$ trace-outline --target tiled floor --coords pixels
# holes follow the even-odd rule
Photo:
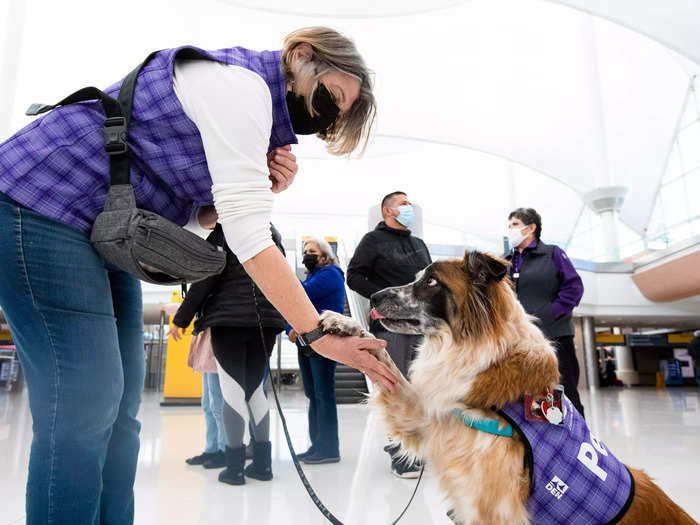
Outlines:
[[[142,443],[136,486],[136,523],[145,525],[164,524],[321,524],[326,522],[310,501],[296,475],[276,413],[272,425],[274,481],[270,482],[249,481],[243,488],[220,484],[216,478],[218,472],[187,466],[183,458],[200,452],[203,445],[204,419],[199,407],[160,408],[158,395],[146,393],[140,415],[143,424]],[[694,388],[661,390],[635,388],[631,389],[602,390],[593,395],[583,394],[589,423],[596,434],[624,461],[634,466],[645,468],[672,497],[696,518],[700,518],[700,391]],[[381,449],[385,439],[381,423],[362,406],[341,406],[339,410],[342,460],[339,464],[305,467],[306,473],[321,499],[343,522],[349,525],[392,523],[409,498],[416,481],[397,479],[390,474],[388,457]],[[0,525],[23,523],[24,487],[31,437],[31,423],[26,394],[2,394],[0,398]],[[414,502],[401,523],[407,525],[450,524],[435,481],[428,472]],[[305,399],[297,392],[285,392],[283,399],[288,423],[296,446],[301,449],[306,445]]]

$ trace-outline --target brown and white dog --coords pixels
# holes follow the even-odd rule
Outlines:
[[[508,423],[493,410],[529,395],[552,390],[559,380],[556,355],[548,341],[519,304],[508,279],[506,262],[479,252],[467,252],[464,258],[434,262],[410,285],[386,289],[374,295],[371,302],[384,328],[394,332],[425,335],[411,368],[410,382],[402,376],[385,351],[375,352],[375,356],[390,366],[399,380],[395,393],[377,388],[371,402],[381,413],[391,435],[408,455],[424,459],[437,476],[442,490],[454,512],[453,520],[465,524],[527,524],[531,522],[526,506],[530,491],[529,473],[524,464],[524,443],[517,437],[505,438],[468,427],[451,412],[456,408],[473,417],[497,419],[504,428]],[[642,471],[628,468],[634,480],[635,492],[630,505],[619,524],[692,524],[696,522],[677,505]],[[323,313],[322,324],[328,332],[343,335],[369,335],[350,319],[333,313]]]

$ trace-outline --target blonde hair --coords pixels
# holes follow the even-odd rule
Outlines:
[[[285,36],[283,44],[282,61],[287,80],[294,81],[301,90],[311,93],[307,98],[307,107],[311,115],[317,114],[311,104],[312,97],[318,86],[318,77],[333,69],[357,78],[360,82],[360,91],[358,97],[349,109],[337,118],[327,130],[319,132],[317,136],[326,142],[328,151],[335,155],[348,155],[360,146],[361,155],[366,149],[376,114],[376,102],[372,89],[371,73],[352,41],[335,30],[325,27],[316,26],[299,29]],[[307,43],[312,47],[314,54],[310,60],[299,65],[296,71],[291,70],[292,51],[301,43]]]
[[[312,243],[310,242],[316,243],[319,248],[321,255],[325,257],[326,261],[325,263],[318,266],[328,266],[333,265],[339,267],[339,262],[337,258],[334,254],[332,249],[330,245],[326,240],[318,238],[313,237],[304,240],[303,249],[305,249],[307,244]]]

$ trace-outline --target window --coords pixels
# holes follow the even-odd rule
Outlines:
[[[664,177],[662,183],[667,183],[680,178],[683,174],[681,166],[680,156],[677,142],[674,141],[674,145],[671,154],[669,158],[667,169],[665,170]]]
[[[676,225],[682,222],[688,218],[688,209],[685,191],[685,181],[681,178],[661,186],[660,193],[660,200],[662,207],[665,220],[665,226],[668,228]]]
[[[603,226],[600,217],[587,207],[585,207],[580,217],[573,234],[566,248],[566,251],[569,257],[594,261],[602,261],[606,259],[603,231]]]
[[[567,253],[570,257],[598,262],[608,261],[605,245],[604,227],[599,216],[593,212],[590,208],[586,207],[581,215],[573,234],[566,248]],[[619,252],[620,259],[626,259],[642,252],[646,249],[644,239],[618,219],[616,227],[617,231]]]
[[[700,90],[700,79],[696,78],[694,87],[689,93],[685,109],[679,124],[679,130],[664,174],[650,222],[647,229],[647,247],[651,249],[661,249],[700,233],[700,107],[698,103],[698,90]]]
[[[700,169],[697,169],[685,175],[685,184],[686,194],[688,201],[688,211],[690,216],[700,218]]]
[[[677,141],[679,145],[682,168],[687,171],[700,167],[700,122],[696,121],[679,132]]]

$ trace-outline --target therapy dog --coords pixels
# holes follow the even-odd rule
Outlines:
[[[590,524],[597,523],[644,524],[692,524],[697,523],[677,505],[642,471],[625,466],[589,431],[582,418],[564,395],[557,404],[555,397],[559,375],[555,351],[518,302],[507,274],[507,262],[479,252],[466,252],[464,259],[445,260],[432,263],[409,285],[385,289],[372,296],[372,316],[393,332],[425,335],[410,371],[410,382],[402,376],[385,350],[372,353],[389,366],[399,379],[394,393],[378,387],[370,402],[381,413],[391,435],[408,456],[425,459],[427,466],[435,472],[442,490],[452,508],[451,517],[460,524]],[[329,334],[370,336],[357,323],[341,315],[328,312],[322,315],[322,326]]]

